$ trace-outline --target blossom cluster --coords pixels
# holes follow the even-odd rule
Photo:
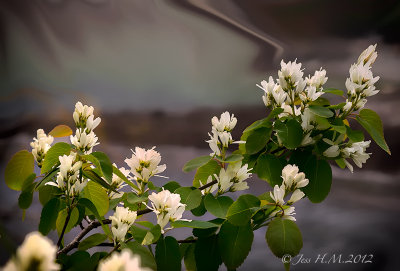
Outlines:
[[[113,234],[114,238],[114,242],[116,243],[125,241],[125,237],[129,229],[133,224],[135,221],[137,217],[137,212],[135,211],[131,211],[127,208],[119,206],[117,206],[115,211],[113,215],[108,218],[111,220],[111,230]]]
[[[112,253],[111,256],[101,261],[100,262],[97,270],[100,271],[150,271],[150,269],[141,267],[141,258],[137,255],[133,255],[129,249],[123,249],[120,253],[116,252]]]
[[[43,129],[38,129],[37,132],[37,137],[33,138],[33,142],[29,143],[32,148],[32,153],[35,160],[38,166],[41,167],[46,154],[54,140],[53,136],[50,135],[46,135],[46,134]]]
[[[296,202],[303,198],[306,195],[299,189],[308,186],[309,180],[305,178],[305,174],[303,172],[299,172],[299,168],[295,165],[291,165],[289,164],[284,167],[282,171],[282,184],[279,186],[275,184],[273,191],[270,192],[270,197],[280,209],[277,210],[271,213],[270,216],[271,217],[279,216],[283,218],[295,221],[296,220],[293,216],[295,213],[295,207],[291,206]],[[284,197],[291,192],[292,192],[290,199],[286,202],[288,206],[285,206],[285,202]]]
[[[98,139],[93,130],[100,124],[101,120],[99,117],[95,119],[93,113],[95,109],[91,106],[84,105],[80,102],[77,102],[75,106],[75,110],[73,114],[73,118],[77,128],[74,136],[71,135],[70,138],[71,143],[76,146],[76,148],[86,154],[90,154],[94,146],[98,145]]]
[[[225,112],[221,114],[219,120],[215,115],[211,120],[212,125],[212,129],[211,134],[209,133],[210,138],[207,142],[213,152],[209,155],[214,156],[224,156],[225,152],[229,145],[229,144],[234,143],[232,137],[231,132],[235,127],[237,122],[237,118],[235,118],[233,114],[231,116],[229,112]]]

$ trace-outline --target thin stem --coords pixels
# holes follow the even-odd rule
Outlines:
[[[202,190],[203,190],[214,185],[215,184],[219,183],[218,182],[217,180],[213,180],[213,181],[202,186],[197,189]]]
[[[63,228],[57,243],[57,247],[60,247],[61,244],[66,230],[67,226],[69,222],[72,211],[72,209],[68,208],[68,212]]]

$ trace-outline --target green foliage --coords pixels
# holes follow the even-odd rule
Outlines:
[[[181,254],[184,259],[185,270],[188,271],[196,271],[197,269],[195,259],[195,248],[196,244],[192,243],[194,244],[181,244],[180,248],[181,250]]]
[[[202,166],[208,163],[212,158],[211,156],[207,155],[205,156],[201,156],[193,159],[188,162],[184,165],[183,170],[185,172],[189,172]]]
[[[282,183],[281,174],[284,165],[282,165],[281,160],[276,157],[276,156],[269,154],[263,154],[258,157],[257,161],[256,172],[259,178],[268,182],[271,186],[272,187],[274,187],[274,185],[279,185]]]
[[[207,211],[208,211],[215,216],[221,218],[225,218],[229,208],[232,205],[233,201],[230,197],[224,196],[215,197],[211,194],[207,194],[204,198],[204,205]]]
[[[364,140],[364,136],[363,132],[358,130],[354,130],[347,126],[346,127],[346,133],[348,137],[351,141],[352,142],[359,142]]]
[[[93,203],[97,210],[100,216],[104,216],[107,212],[109,208],[109,202],[107,193],[103,188],[103,187],[98,184],[94,182],[88,182],[82,192],[82,198],[86,198],[90,200]]]
[[[299,167],[300,171],[305,173],[305,177],[309,179],[309,183],[306,187],[302,188],[303,191],[310,200],[311,202],[316,203],[322,202],[326,197],[330,191],[332,180],[332,173],[331,168],[329,164],[326,160],[319,159],[314,155],[308,152],[302,152],[300,151],[293,154],[289,163],[294,163]]]
[[[175,238],[170,236],[164,237],[162,236],[158,241],[156,246],[155,253],[155,257],[157,265],[157,271],[181,271],[181,259],[180,254],[179,245]]]
[[[224,263],[228,269],[235,269],[241,265],[244,261],[250,251],[254,236],[252,228],[249,222],[241,226],[236,226],[226,221],[222,226],[219,233],[218,238],[218,243],[219,249],[222,259]]]
[[[45,185],[39,188],[39,200],[40,202],[43,206],[49,201],[56,196],[61,194],[61,190],[57,187],[49,185]]]
[[[247,154],[253,154],[257,153],[263,149],[266,145],[273,129],[267,127],[263,127],[253,130],[252,132],[247,138],[245,145],[246,150]]]
[[[35,186],[34,181],[36,177],[36,173],[32,173],[24,182],[22,186],[22,191],[18,199],[18,204],[21,209],[28,209],[30,206],[32,202],[33,196],[33,191]]]
[[[260,200],[255,196],[250,194],[246,194],[240,196],[229,208],[226,216],[229,222],[235,225],[241,226],[247,224],[251,218],[253,214],[257,211],[260,206]]]
[[[25,150],[23,150],[16,153],[11,159],[6,166],[4,178],[6,183],[9,188],[15,190],[20,191],[24,182],[34,171],[34,158],[32,154]]]
[[[357,120],[369,134],[376,143],[384,150],[389,154],[391,154],[391,153],[387,144],[384,138],[383,127],[382,122],[378,114],[372,110],[368,109],[364,109],[360,111],[359,116],[356,117]]]
[[[69,126],[65,125],[58,125],[52,129],[48,134],[54,137],[64,137],[72,135],[72,130]]]
[[[157,224],[156,226],[152,225],[148,230],[140,227],[134,226],[131,227],[132,234],[136,241],[142,245],[149,245],[157,242],[161,235],[161,227]]]
[[[343,96],[344,94],[345,93],[341,90],[333,88],[328,88],[321,90],[326,93],[335,94],[333,95]]]
[[[221,265],[222,261],[218,244],[218,238],[216,235],[212,235],[204,238],[199,238],[196,242],[195,246],[194,251],[196,266],[198,271],[209,271],[218,270],[218,267]]]
[[[321,117],[325,118],[329,118],[335,115],[334,114],[330,109],[329,109],[325,107],[316,105],[310,105],[309,108],[310,111],[314,114]]]
[[[177,182],[173,181],[171,181],[167,183],[162,186],[165,190],[169,190],[171,193],[175,193],[173,192],[180,187],[182,186]]]
[[[289,149],[294,149],[298,147],[301,143],[303,138],[303,131],[301,126],[300,123],[293,119],[290,119],[285,123],[278,121],[275,122],[275,127],[274,127],[278,137],[281,141],[283,145]]]
[[[144,267],[150,268],[152,270],[158,270],[157,265],[155,259],[150,251],[146,248],[141,245],[137,242],[136,241],[132,241],[127,243],[123,243],[121,246],[122,250],[124,248],[129,248],[134,255],[138,255],[140,257],[141,261],[141,266]]]
[[[294,221],[280,218],[274,218],[269,225],[266,234],[266,239],[267,243],[274,255],[280,258],[287,254],[291,255],[293,257],[299,253],[303,245],[301,233]]]
[[[58,216],[56,220],[56,228],[59,235],[61,233],[67,218],[68,214],[68,209],[62,209],[58,214]],[[65,233],[67,233],[75,226],[78,221],[79,217],[79,212],[77,208],[73,208],[75,209],[72,209],[70,217],[68,223],[66,227]]]
[[[210,160],[209,162],[202,166],[198,168],[193,181],[193,186],[196,187],[200,187],[200,181],[204,182],[207,181],[208,177],[211,175],[218,174],[221,168],[221,167],[217,161],[215,160]]]
[[[93,247],[98,245],[102,243],[107,239],[107,235],[98,233],[96,233],[86,238],[79,243],[78,250],[86,250]]]
[[[112,182],[112,179],[113,167],[108,157],[105,153],[101,152],[94,152],[90,155],[97,159],[100,165],[100,168],[106,180],[110,183]]]
[[[174,193],[179,194],[181,197],[181,203],[186,204],[186,205],[185,209],[190,210],[191,210],[197,207],[201,204],[202,196],[202,195],[199,189],[192,187],[181,187],[177,189],[176,189]]]
[[[215,228],[217,225],[211,222],[206,221],[194,220],[188,221],[176,220],[178,221],[171,222],[171,226],[175,228],[185,227],[201,229]]]
[[[60,208],[60,201],[58,198],[54,198],[49,201],[46,204],[43,208],[41,214],[39,226],[39,230],[43,235],[47,235],[50,231],[50,230],[55,228],[59,210]]]
[[[44,159],[41,171],[41,173],[45,173],[50,171],[53,167],[59,164],[59,157],[64,155],[68,155],[70,153],[71,149],[71,145],[63,142],[59,142],[55,144],[47,151],[47,152]]]

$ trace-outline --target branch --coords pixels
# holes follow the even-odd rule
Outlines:
[[[92,230],[102,225],[100,223],[99,221],[91,221],[88,226],[81,231],[73,240],[73,241],[66,246],[62,249],[57,252],[57,256],[61,255],[59,254],[67,253],[78,246],[81,240]],[[203,186],[199,187],[199,190],[203,190],[217,183],[217,179]],[[151,212],[154,211],[148,208],[146,209],[137,211],[137,215],[143,215]],[[103,224],[111,224],[111,220],[109,219],[106,219],[102,220]],[[187,243],[194,242],[191,240],[181,240],[183,244],[184,243],[187,242]]]
[[[68,208],[68,212],[63,228],[58,241],[57,243],[57,247],[60,247],[61,244],[66,230],[67,226],[69,222],[72,211],[72,210]]]

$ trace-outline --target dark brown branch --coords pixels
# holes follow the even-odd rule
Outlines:
[[[200,187],[199,186],[199,190],[203,190],[207,188],[212,186],[213,185],[218,183],[218,181],[216,180],[213,181],[204,185]]]

